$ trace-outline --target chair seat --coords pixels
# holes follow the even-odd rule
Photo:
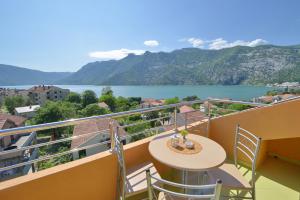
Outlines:
[[[156,200],[188,200],[188,198],[179,197],[175,197],[168,195],[167,196],[164,192],[160,192],[158,196],[158,199]]]
[[[147,185],[146,172],[144,172],[148,169],[150,169],[150,174],[154,177],[161,179],[161,178],[155,167],[152,162],[148,162],[137,166],[128,170],[127,169],[126,183],[125,181],[126,189],[126,196],[131,196],[138,193],[143,192],[147,190]],[[155,184],[157,181],[153,179],[152,178],[152,182]]]
[[[215,183],[217,179],[218,179],[222,180],[224,188],[225,187],[229,187],[235,189],[251,189],[251,185],[249,183],[238,169],[234,164],[226,164],[228,163],[224,164],[220,167],[216,169],[212,170],[209,171],[208,174],[211,181]]]

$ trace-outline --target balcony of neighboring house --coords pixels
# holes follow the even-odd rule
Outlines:
[[[203,101],[185,102],[177,104],[159,106],[80,119],[75,119],[47,124],[43,124],[29,127],[1,130],[0,135],[5,136],[19,134],[25,131],[40,131],[72,127],[84,124],[79,130],[79,134],[73,134],[69,137],[63,137],[56,140],[31,145],[32,149],[64,143],[68,144],[82,142],[78,145],[59,153],[47,154],[26,162],[24,165],[40,163],[50,159],[60,158],[85,150],[101,146],[102,147],[88,156],[65,163],[24,176],[5,181],[0,183],[0,197],[13,200],[22,199],[72,199],[107,200],[120,199],[120,161],[119,155],[116,150],[116,142],[114,136],[124,141],[123,154],[125,169],[137,168],[146,162],[152,162],[161,178],[170,182],[198,185],[208,182],[210,177],[203,178],[198,171],[184,171],[175,164],[171,166],[166,164],[166,160],[158,159],[153,154],[150,147],[153,141],[166,137],[173,139],[173,134],[182,130],[186,130],[194,137],[201,137],[203,141],[210,141],[210,144],[216,144],[224,150],[225,162],[220,163],[216,168],[220,168],[226,163],[231,164],[235,155],[238,127],[242,127],[259,140],[259,147],[255,154],[255,161],[251,168],[251,163],[245,156],[241,156],[237,170],[246,180],[250,180],[251,184],[255,183],[256,200],[300,200],[300,125],[299,121],[300,105],[300,99],[296,98],[268,105],[246,102],[241,102],[228,100],[210,99]],[[149,194],[146,189],[129,197],[128,199],[147,199]],[[111,136],[104,141],[98,139],[94,142],[85,142],[102,134],[103,130]],[[222,187],[221,195],[225,196],[237,192],[229,187]],[[107,125],[97,128],[97,120],[107,120],[111,122]],[[213,154],[207,157],[208,164],[222,155]],[[12,169],[21,165],[11,165],[4,168],[0,167],[0,171]],[[141,117],[138,121],[128,124],[128,117],[134,118]],[[145,171],[139,171],[135,177],[146,177]],[[180,164],[188,167],[200,163],[181,163],[177,160]],[[144,122],[148,125],[146,130],[139,129]],[[135,183],[138,185],[142,182],[147,185],[145,178]],[[31,147],[20,147],[19,151],[27,150]],[[96,121],[91,129],[89,124],[91,120]],[[201,145],[203,152],[210,146]],[[247,193],[240,192],[240,196],[248,197]],[[170,161],[175,160],[176,156],[167,158]],[[245,106],[230,106],[233,104],[241,104]],[[252,168],[257,172],[252,177]],[[183,190],[183,194],[188,194],[188,190]],[[162,158],[166,152],[161,151]]]
[[[18,151],[18,149],[22,148],[26,148],[29,146],[34,144],[36,140],[36,132],[32,132],[30,133],[18,135],[17,139],[13,140],[12,143],[1,151],[0,154],[2,153],[0,161],[0,166],[3,167],[20,164],[34,159],[37,158],[37,149],[29,149],[22,151]],[[0,181],[7,180],[16,177],[24,175],[32,172],[35,169],[32,169],[32,165],[22,165],[22,166],[7,170],[1,171],[0,174]]]

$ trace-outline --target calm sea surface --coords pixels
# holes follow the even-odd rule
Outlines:
[[[114,92],[116,96],[132,97],[133,96],[137,97],[150,98],[158,98],[156,99],[164,98],[177,97],[181,98],[192,95],[196,95],[203,99],[208,97],[219,98],[230,98],[236,100],[249,100],[254,97],[262,96],[268,91],[272,89],[267,87],[259,86],[230,86],[210,85],[194,86],[184,85],[182,86],[113,86],[111,87]],[[80,93],[86,90],[93,90],[97,95],[101,95],[101,89],[106,86],[84,85],[59,85],[58,87],[69,89],[72,91]],[[31,85],[23,85],[21,86],[0,86],[1,87],[23,89],[27,89],[33,86]]]

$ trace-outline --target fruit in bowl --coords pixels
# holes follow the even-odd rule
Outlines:
[[[194,147],[194,143],[191,141],[186,141],[185,144],[186,148],[191,149],[195,148]]]

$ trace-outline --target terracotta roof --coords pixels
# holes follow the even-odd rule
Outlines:
[[[109,108],[109,107],[105,102],[101,102],[97,104],[99,105],[98,106],[102,108]]]
[[[180,113],[184,113],[188,112],[195,111],[195,109],[189,106],[185,105],[183,106],[182,106],[179,108],[180,112]]]
[[[111,120],[112,119],[107,118],[105,119],[99,119],[91,120],[75,125],[73,132],[73,136],[77,136],[87,134],[87,136],[72,140],[71,147],[71,148],[75,148],[85,143],[96,135],[97,133],[102,132],[109,133],[108,128],[109,130],[109,124]],[[125,136],[126,134],[127,133],[123,130],[125,129],[120,129],[120,132],[119,132],[121,136]],[[92,134],[88,134],[89,133],[93,133]],[[116,121],[113,122],[117,123]]]
[[[151,98],[146,98],[142,99],[142,105],[147,106],[156,106],[163,105],[165,101],[166,100],[159,100]]]
[[[0,120],[5,120],[7,119],[13,122],[17,127],[19,126],[23,126],[26,120],[26,118],[20,116],[12,115],[8,114],[0,113]]]
[[[0,119],[0,129],[7,129],[16,127],[15,123],[12,121],[8,119]]]
[[[4,126],[5,128],[5,124],[7,120],[5,119],[0,119],[0,129],[5,129]]]
[[[186,114],[187,124],[191,124],[202,120],[206,118],[206,114],[198,110],[195,110],[195,111],[183,113],[177,113],[177,126],[180,127],[185,125],[185,116]],[[174,129],[174,125],[165,125],[164,127],[165,131],[168,131]],[[172,124],[174,121],[174,116],[172,116],[170,121],[171,121]]]
[[[273,100],[273,96],[262,96],[258,98],[259,100],[264,102],[267,103],[271,103]]]

